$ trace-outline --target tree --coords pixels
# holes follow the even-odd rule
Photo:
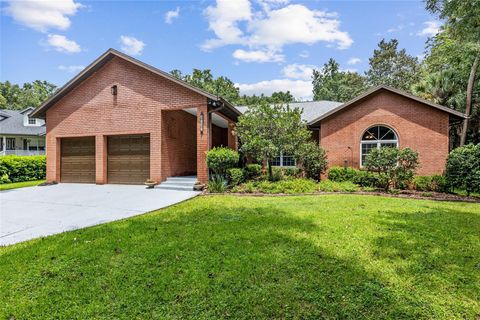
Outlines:
[[[236,104],[240,97],[239,93],[239,89],[235,85],[229,78],[222,76],[214,78],[210,69],[201,70],[197,69],[193,69],[192,75],[186,74],[184,75],[181,71],[177,70],[173,70],[170,72],[173,76],[190,84],[197,87],[202,89],[212,94],[222,97],[228,101],[232,103]]]
[[[324,100],[344,102],[350,100],[365,90],[367,87],[364,77],[355,72],[347,72],[341,71],[338,63],[332,58],[330,58],[327,63],[326,62],[321,70],[314,70],[312,78],[314,100]]]
[[[300,147],[296,152],[296,158],[299,160],[300,164],[304,171],[307,178],[313,179],[319,181],[320,181],[321,175],[326,172],[327,166],[327,158],[325,150],[321,148],[318,144],[313,141],[306,142],[308,143],[303,143]]]
[[[22,87],[17,84],[12,84],[8,81],[0,83],[0,108],[18,110],[22,110],[28,107],[37,107],[47,99],[51,95],[55,92],[56,86],[46,81],[37,80],[31,83],[24,83]]]
[[[446,106],[455,110],[464,111],[465,95],[462,85],[461,79],[456,71],[452,69],[446,69],[438,72],[430,73],[426,73],[426,74],[419,83],[415,84],[412,89],[414,94],[425,99],[441,105]]]
[[[459,188],[466,191],[468,196],[472,192],[480,191],[480,144],[475,145],[473,144],[468,144],[468,145],[454,149],[450,153],[447,160],[446,169],[446,176],[449,186],[455,188]]]
[[[420,78],[420,66],[417,58],[407,54],[405,49],[398,50],[398,40],[394,39],[387,42],[383,38],[378,45],[378,49],[375,49],[373,55],[369,60],[370,69],[365,73],[370,86],[387,85],[399,89],[410,92],[412,85],[418,82]]]
[[[468,62],[469,68],[466,92],[465,113],[468,117],[464,121],[461,136],[460,145],[463,146],[466,141],[470,118],[472,111],[472,102],[474,99],[474,93],[478,67],[480,64],[480,6],[477,0],[426,0],[426,8],[431,12],[438,15],[440,18],[446,20],[443,29],[450,37],[450,47],[455,47],[456,51],[463,51],[460,57],[464,57],[465,54],[470,55]],[[451,58],[451,53],[447,53],[446,56]]]
[[[392,185],[396,187],[403,186],[412,179],[418,166],[418,153],[408,148],[403,149],[401,150],[397,148],[387,147],[383,147],[378,149],[374,149],[369,152],[365,160],[365,164],[364,164],[368,171],[375,172],[378,174],[386,192],[387,192]]]
[[[307,127],[306,122],[301,119],[301,109],[297,108],[291,108],[287,105],[283,104],[271,105],[264,101],[259,104],[251,107],[244,114],[240,116],[236,127],[237,135],[241,143],[241,151],[246,154],[250,155],[258,160],[262,160],[266,162],[268,166],[269,179],[273,178],[272,171],[271,160],[276,157],[281,153],[294,154],[299,149],[301,145],[309,140],[311,135]]]

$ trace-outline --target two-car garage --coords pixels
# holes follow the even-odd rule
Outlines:
[[[150,177],[150,139],[148,134],[142,135],[129,135],[107,136],[107,157],[106,161],[107,171],[107,183],[126,184],[142,184]],[[88,183],[95,183],[96,172],[95,143],[95,137],[61,138],[61,163],[60,182]]]

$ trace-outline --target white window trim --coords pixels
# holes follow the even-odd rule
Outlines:
[[[287,156],[289,157],[293,157],[294,162],[295,164],[293,165],[284,165],[284,156],[282,152],[279,157],[280,159],[280,165],[272,165],[272,167],[279,167],[290,168],[294,168],[296,167],[296,159],[292,156]]]
[[[396,148],[399,148],[399,142],[398,135],[394,129],[386,125],[384,125],[378,124],[380,125],[375,125],[371,126],[368,128],[362,133],[362,137],[370,128],[375,127],[379,127],[377,126],[389,128],[394,134],[397,139],[391,140],[361,140],[360,143],[360,167],[363,168],[362,146],[365,144],[371,144],[376,143],[376,148],[380,150],[381,144],[384,144],[389,143],[396,144]]]

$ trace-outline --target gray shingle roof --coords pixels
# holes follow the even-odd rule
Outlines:
[[[6,134],[19,135],[45,135],[46,130],[45,126],[24,126],[24,114],[21,113],[21,111],[1,109],[0,112],[0,135]]]
[[[342,104],[341,102],[329,101],[310,101],[308,102],[299,102],[289,103],[288,105],[293,108],[301,108],[303,111],[302,115],[302,119],[306,121],[307,123],[329,112]],[[235,108],[242,113],[248,110],[248,106],[236,106]]]

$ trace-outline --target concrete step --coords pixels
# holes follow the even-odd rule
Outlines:
[[[169,185],[165,185],[161,184],[157,186],[156,185],[155,189],[168,190],[185,191],[193,191],[193,185],[191,186],[187,186]]]
[[[177,180],[179,181],[173,180],[169,180],[162,182],[161,185],[168,186],[188,186],[193,187],[195,181]]]
[[[169,177],[168,176],[167,181],[176,181],[181,182],[179,181],[186,182],[190,182],[195,183],[197,179],[196,177],[192,176],[187,176],[185,177]]]

